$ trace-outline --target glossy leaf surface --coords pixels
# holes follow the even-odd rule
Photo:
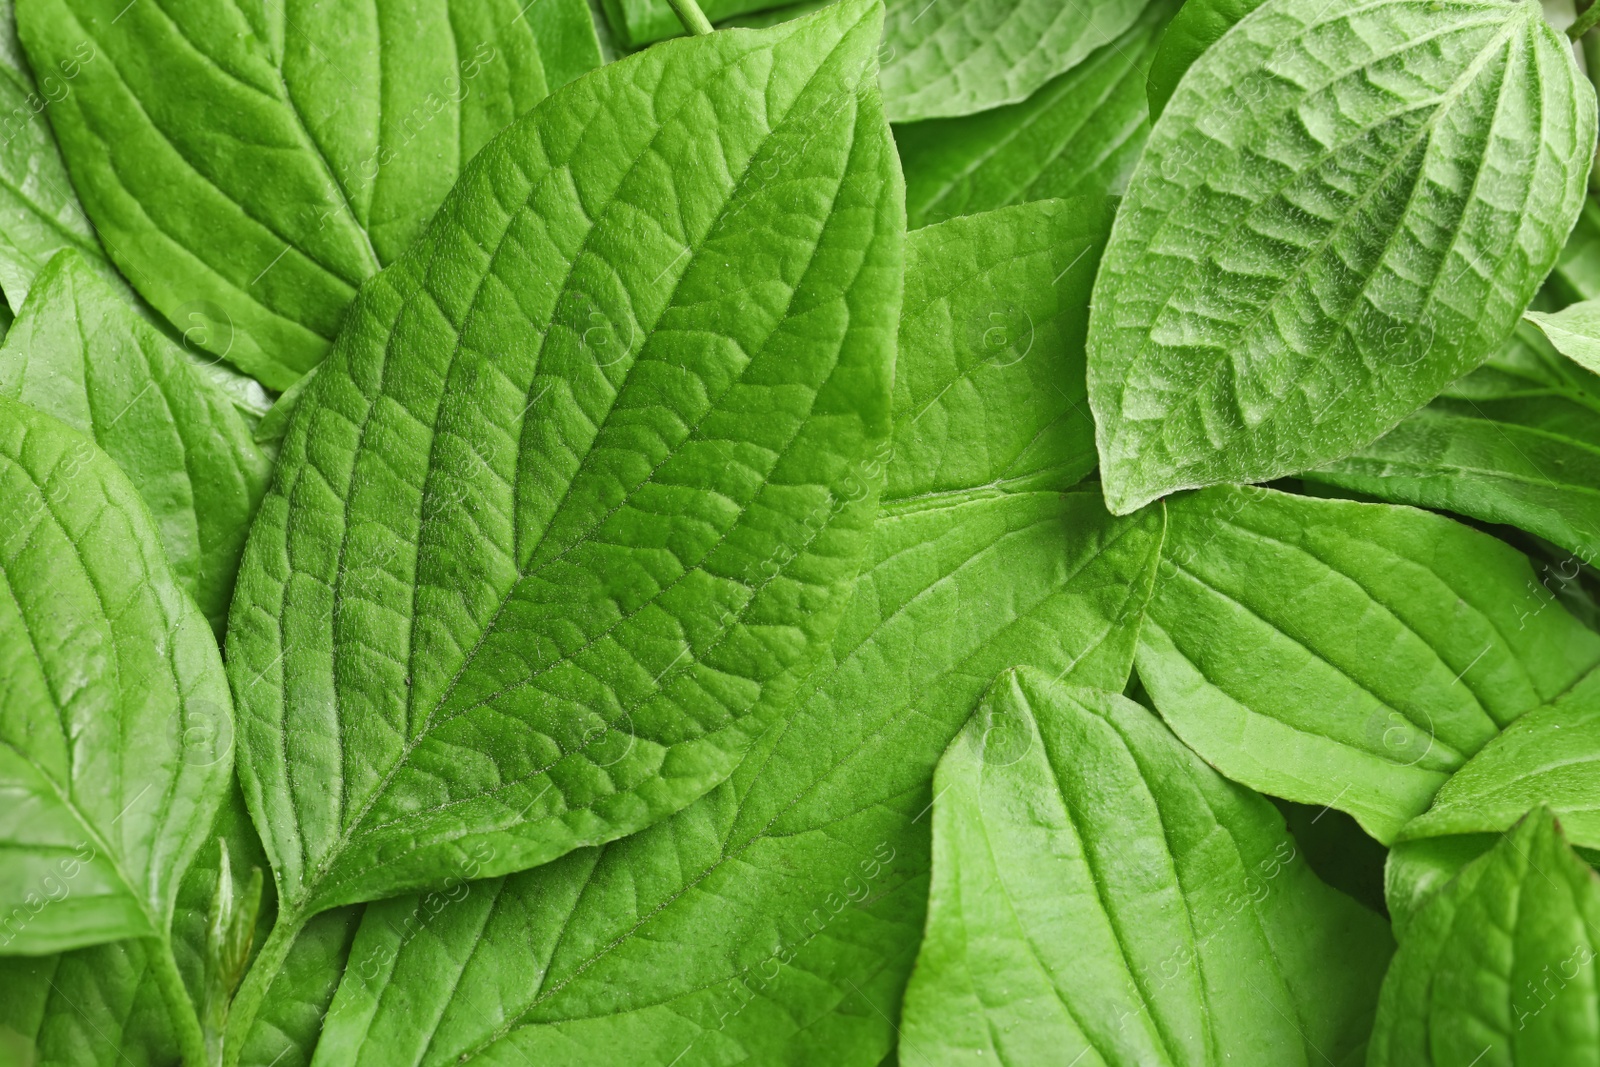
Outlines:
[[[1130,184],[1097,282],[1090,338],[1089,388],[1108,503],[1121,514],[1178,488],[1266,480],[1339,458],[1382,434],[1500,347],[1553,264],[1583,200],[1595,135],[1594,92],[1575,66],[1568,41],[1545,23],[1535,2],[1409,0],[1267,0],[1191,65],[1152,133]]]

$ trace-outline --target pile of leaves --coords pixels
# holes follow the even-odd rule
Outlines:
[[[1477,0],[848,0],[772,11],[760,0],[372,0],[5,0],[0,9],[0,285],[7,307],[0,375],[0,1063],[48,1065],[1107,1065],[1562,1066],[1600,1061],[1600,446],[1600,199],[1592,192],[1600,7]]]

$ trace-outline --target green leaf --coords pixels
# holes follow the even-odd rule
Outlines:
[[[1131,27],[1146,5],[1146,0],[1091,0],[1065,5],[1047,0],[944,0],[935,7],[926,0],[889,0],[886,22],[882,82],[886,109],[891,121],[900,122],[964,115],[1026,100],[1053,78],[1069,70]]]
[[[1399,834],[1400,840],[1468,834],[1505,832],[1535,805],[1544,804],[1560,818],[1566,838],[1577,846],[1600,850],[1600,670],[1590,674],[1557,701],[1530,712],[1515,721],[1454,774],[1437,795],[1428,811],[1406,825]]]
[[[1594,872],[1568,848],[1550,811],[1542,808],[1529,814],[1487,854],[1473,863],[1423,908],[1406,932],[1384,983],[1367,1062],[1372,1067],[1429,1067],[1472,1063],[1476,1067],[1590,1063],[1600,1056],[1600,1009],[1596,989],[1596,955],[1600,950],[1600,890]]]
[[[1582,209],[1548,282],[1549,289],[1563,298],[1561,303],[1570,303],[1600,297],[1600,201],[1591,193],[1584,201]]]
[[[0,115],[0,199],[0,289],[12,310],[22,306],[36,277],[60,249],[75,249],[102,275],[120,281],[107,261],[92,224],[84,213],[70,181],[45,112],[73,92],[84,63],[94,58],[94,48],[87,42],[41,69],[42,76],[37,84],[16,38],[13,0],[0,0]]]
[[[0,646],[13,651],[0,661],[0,790],[8,794],[0,828],[0,949],[8,953],[39,954],[125,937],[165,937],[180,878],[206,838],[206,830],[229,786],[233,752],[231,702],[216,644],[204,618],[171,574],[151,519],[132,484],[106,455],[63,423],[0,397]]]
[[[1384,436],[1343,459],[1301,475],[1306,478],[1393,502],[1450,511],[1490,523],[1504,523],[1534,533],[1576,554],[1576,558],[1558,562],[1556,572],[1565,582],[1577,577],[1577,564],[1600,558],[1600,380],[1560,356],[1523,326],[1504,349],[1483,367],[1447,388],[1444,395],[1406,419]]]
[[[940,762],[934,781],[932,882],[927,930],[905,1000],[900,1047],[911,1062],[1031,1065],[1089,1062],[1133,1066],[1206,1063],[1315,1064],[1338,1062],[1360,1046],[1371,1024],[1379,979],[1394,947],[1384,920],[1317,880],[1269,801],[1222,778],[1173,736],[1151,712],[1118,695],[1062,686],[1034,670],[1004,673]]]
[[[1536,580],[1526,558],[1500,541],[1437,515],[1400,507],[1297,497],[1262,489],[1218,488],[1170,502],[1168,542],[1139,647],[1138,675],[1173,731],[1223,774],[1264,793],[1348,812],[1375,838],[1388,844],[1407,820],[1423,812],[1446,779],[1521,714],[1556,698],[1600,660],[1600,636],[1577,623]]]
[[[1573,304],[1558,312],[1551,313],[1528,311],[1524,317],[1540,328],[1558,350],[1588,371],[1600,374],[1600,298]]]
[[[355,8],[306,2],[245,6],[199,0],[129,6],[125,0],[23,0],[16,6],[20,35],[36,71],[76,62],[78,71],[48,112],[79,194],[111,257],[145,298],[181,329],[196,308],[217,324],[206,346],[278,390],[321,360],[358,285],[411,244],[471,156],[503,126],[561,85],[600,63],[588,6],[580,0],[549,0],[526,6],[513,0],[387,0]]]
[[[1574,64],[1569,42],[1543,22],[1538,3],[1495,0],[1268,0],[1193,63],[1156,124],[1132,178],[1097,281],[1089,344],[1089,389],[1108,504],[1122,514],[1175,489],[1279,477],[1337,458],[1382,434],[1501,345],[1558,254],[1581,204],[1596,135],[1594,91]]]
[[[247,1067],[306,1067],[312,1059],[340,979],[347,966],[362,967],[361,960],[351,961],[351,949],[365,909],[364,904],[327,911],[311,919],[297,937],[244,1044],[239,1062]]]
[[[1152,121],[1162,113],[1184,74],[1202,54],[1225,35],[1227,31],[1262,4],[1263,0],[1187,0],[1162,36],[1154,58],[1150,63],[1146,89],[1149,111]]]
[[[642,828],[705,793],[736,767],[760,708],[783,699],[832,633],[868,543],[875,502],[868,457],[886,443],[904,236],[898,170],[873,83],[879,9],[855,1],[778,29],[682,40],[614,64],[562,90],[499,138],[450,195],[424,241],[364,289],[336,348],[300,401],[245,557],[228,635],[229,666],[241,706],[241,776],[291,917],[440,883],[481,847],[494,853],[484,875],[513,872]]]
[[[908,221],[913,228],[947,219],[1044,198],[1120,192],[1133,168],[1148,131],[1141,77],[1171,7],[1158,0],[1124,33],[1036,91],[1028,100],[976,115],[899,125],[894,132],[906,176]]]
[[[105,283],[76,251],[61,251],[43,271],[0,351],[0,393],[58,418],[94,439],[124,469],[150,510],[174,576],[195,599],[219,633],[224,625],[247,529],[271,472],[237,408],[184,355],[181,348],[137,314],[130,303]]]
[[[693,805],[637,835],[498,882],[474,883],[464,901],[411,897],[370,907],[354,955],[370,964],[347,970],[320,1053],[325,1064],[452,1063],[463,1053],[479,1062],[515,1062],[512,1048],[549,1064],[759,1062],[876,1063],[894,1042],[893,1018],[921,933],[925,905],[931,770],[996,672],[1020,662],[1101,687],[1120,688],[1129,673],[1138,621],[1160,548],[1160,511],[1121,521],[1108,518],[1095,491],[1058,491],[1082,470],[1081,430],[1053,435],[1055,455],[1019,464],[1016,447],[1034,428],[1087,417],[1080,394],[1024,386],[1043,377],[1068,387],[1082,348],[1035,345],[1024,360],[983,362],[971,333],[955,334],[956,360],[940,345],[916,346],[950,316],[948,301],[915,295],[993,286],[1040,322],[1055,308],[1083,307],[1097,255],[1076,256],[1068,209],[1104,238],[1104,208],[1090,200],[1067,206],[1028,205],[931,227],[911,234],[888,501],[874,531],[875,549],[833,643],[833,655],[803,703],[780,710],[730,780]],[[997,410],[1020,425],[1010,441],[967,434],[976,413]],[[952,455],[948,477],[907,462],[926,442]]]

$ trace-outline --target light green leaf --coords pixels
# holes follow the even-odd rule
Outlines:
[[[1510,524],[1545,538],[1577,556],[1557,564],[1557,576],[1566,582],[1576,577],[1578,564],[1600,558],[1600,380],[1551,350],[1529,327],[1523,326],[1504,349],[1479,370],[1446,388],[1445,395],[1408,417],[1386,435],[1341,460],[1304,473],[1302,477],[1393,502],[1450,511],[1488,522]]]
[[[529,6],[509,0],[387,0],[354,8],[302,0],[251,7],[206,0],[129,4],[124,0],[19,0],[19,32],[36,71],[76,62],[76,74],[48,111],[78,194],[112,258],[142,295],[182,331],[195,310],[214,322],[206,347],[279,390],[321,360],[358,285],[409,246],[473,154],[503,126],[561,85],[600,63],[587,3],[547,0]]]
[[[514,1049],[550,1065],[625,1061],[682,1067],[713,1062],[876,1064],[894,1042],[893,1018],[921,933],[925,905],[931,770],[996,672],[1022,662],[1102,688],[1123,686],[1160,544],[1160,513],[1112,521],[1094,491],[1058,491],[1082,470],[1080,430],[1043,437],[1060,443],[1052,459],[1018,460],[1033,429],[1088,415],[1070,389],[1072,367],[1081,365],[1081,332],[1061,350],[1036,343],[1024,360],[985,362],[969,332],[923,351],[911,339],[933,337],[952,305],[938,294],[990,286],[1043,322],[1052,309],[1082,308],[1094,275],[1096,255],[1076,256],[1072,227],[1105,227],[1103,208],[1091,201],[1066,206],[1028,205],[919,230],[910,236],[889,501],[874,530],[875,548],[833,644],[833,658],[804,702],[779,712],[730,780],[691,807],[637,835],[498,882],[474,884],[463,901],[411,897],[370,907],[354,955],[372,963],[346,973],[320,1054],[328,1064],[517,1062]],[[1012,441],[967,435],[977,413],[1001,408],[1019,425]],[[953,456],[946,475],[905,463],[926,444]],[[1038,379],[1035,360],[1063,389],[1022,387]],[[1035,473],[1026,485],[1007,478],[1018,469]]]
[[[1547,284],[1547,289],[1564,303],[1600,298],[1600,203],[1592,193],[1584,199],[1583,207]]]
[[[1171,6],[1158,0],[1124,33],[1036,91],[1028,100],[976,115],[906,124],[896,128],[895,135],[906,177],[908,221],[913,228],[959,216],[1045,198],[1121,192],[1147,136],[1142,76]]]
[[[1557,349],[1588,371],[1600,374],[1600,298],[1574,304],[1554,313],[1530,311],[1525,314],[1526,319],[1539,327]]]
[[[964,115],[1026,100],[1053,78],[1073,68],[1097,49],[1114,41],[1135,22],[1147,0],[1086,0],[1072,4],[1035,0],[889,0],[886,22],[882,80],[886,109],[891,121],[900,122]]]
[[[1510,725],[1452,776],[1435,798],[1429,810],[1406,825],[1399,834],[1400,840],[1468,834],[1505,832],[1530,809],[1543,803],[1559,817],[1566,838],[1577,846],[1600,850],[1600,674],[1597,670],[1555,702],[1529,712]]]
[[[1342,1060],[1363,1043],[1376,1003],[1376,988],[1394,946],[1383,919],[1322,883],[1304,862],[1279,813],[1266,799],[1222,778],[1173,736],[1152,713],[1119,695],[1062,686],[1034,670],[1004,673],[940,762],[934,781],[932,882],[927,930],[905,1001],[900,1048],[910,1062],[938,1064],[1058,1065],[1082,1061],[1130,1067],[1203,1064],[1319,1065]]]
[[[873,81],[880,9],[855,1],[783,27],[671,42],[571,84],[498,138],[448,198],[425,240],[362,291],[338,344],[300,402],[245,557],[228,635],[229,667],[241,707],[241,776],[290,918],[440,883],[481,847],[494,853],[483,874],[506,874],[642,828],[705,793],[736,767],[761,708],[782,701],[831,636],[869,542],[876,482],[866,464],[886,443],[903,255],[902,187]]]
[[[1161,115],[1187,69],[1237,23],[1261,5],[1262,0],[1188,0],[1173,19],[1161,39],[1154,58],[1150,63],[1146,89],[1149,113],[1153,120]]]
[[[1097,281],[1089,345],[1089,388],[1108,503],[1119,514],[1179,488],[1271,479],[1336,459],[1383,433],[1499,348],[1550,268],[1581,206],[1596,134],[1594,92],[1574,63],[1569,42],[1543,22],[1538,3],[1495,0],[1267,0],[1191,65],[1152,133],[1130,184]]]
[[[124,937],[165,937],[180,879],[199,847],[229,784],[233,752],[231,703],[216,643],[202,615],[171,574],[148,512],[128,479],[105,454],[61,422],[0,397],[0,646],[12,651],[0,660],[0,788],[8,797],[0,818],[0,952],[37,955]]]
[[[1596,956],[1600,949],[1600,886],[1593,871],[1566,845],[1551,812],[1542,808],[1529,814],[1489,852],[1430,900],[1407,928],[1384,984],[1367,1062],[1370,1067],[1438,1067],[1471,1064],[1475,1067],[1505,1067],[1591,1063],[1600,1057],[1600,1002],[1596,988]]]
[[[119,282],[72,187],[45,112],[73,92],[83,63],[94,56],[88,43],[43,68],[37,85],[16,37],[13,0],[0,0],[0,115],[0,220],[0,289],[12,310],[22,307],[35,278],[59,249],[76,249],[96,271]]]
[[[1349,812],[1374,837],[1388,844],[1403,824],[1425,810],[1446,779],[1518,716],[1556,698],[1600,660],[1600,637],[1571,617],[1535,579],[1527,558],[1496,539],[1443,517],[1403,507],[1297,497],[1262,489],[1217,488],[1170,502],[1168,543],[1142,636],[1138,662],[1139,678],[1174,731],[1224,775],[1265,793]]]
[[[247,529],[271,472],[238,410],[184,355],[180,347],[139,316],[123,296],[104,283],[75,250],[59,253],[38,277],[32,293],[0,349],[0,393],[56,417],[89,436],[123,468],[151,511],[174,576],[195,599],[219,633],[224,625]]]

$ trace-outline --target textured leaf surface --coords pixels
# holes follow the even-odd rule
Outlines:
[[[10,650],[0,661],[0,789],[7,797],[0,819],[0,945],[8,953],[40,954],[124,937],[165,935],[180,877],[200,846],[231,778],[231,703],[217,647],[204,618],[171,576],[153,525],[136,491],[110,458],[61,422],[0,397],[0,646]]]
[[[136,313],[125,297],[108,286],[76,251],[63,251],[44,270],[0,350],[0,393],[54,416],[93,438],[125,471],[151,511],[174,576],[193,595],[216,629],[223,628],[248,527],[271,471],[234,404],[195,367],[176,344]]]
[[[1187,69],[1232,27],[1262,4],[1262,0],[1188,0],[1173,19],[1162,37],[1149,69],[1146,88],[1149,111],[1152,120],[1161,114]]]
[[[0,0],[0,116],[0,236],[0,289],[12,310],[21,307],[35,279],[56,252],[66,248],[76,249],[104,274],[114,276],[94,231],[75,194],[45,112],[71,92],[84,63],[100,58],[88,41],[44,70],[37,84],[16,38],[13,0]]]
[[[1297,497],[1262,489],[1218,488],[1171,501],[1167,548],[1141,639],[1139,677],[1172,729],[1224,775],[1266,793],[1349,812],[1378,840],[1388,843],[1404,823],[1424,810],[1446,779],[1518,716],[1558,697],[1600,659],[1600,637],[1572,618],[1534,578],[1528,559],[1498,540],[1436,515],[1407,508]]]
[[[241,701],[241,773],[288,910],[307,913],[441,882],[481,846],[494,852],[484,876],[522,869],[635,830],[685,805],[731,773],[749,739],[749,716],[793,689],[794,673],[825,648],[867,546],[874,505],[868,456],[886,443],[903,255],[901,181],[873,82],[878,14],[853,2],[782,27],[673,42],[575,82],[497,139],[448,199],[424,242],[362,291],[347,329],[295,412],[243,566],[229,633],[230,670]]]
[[[892,1022],[923,926],[932,768],[997,670],[1020,662],[1116,689],[1127,679],[1137,622],[1159,550],[1160,515],[1111,521],[1093,491],[1058,492],[1083,472],[1086,427],[1040,435],[1039,429],[1088,418],[1079,395],[1026,383],[1049,380],[1068,388],[1082,359],[1082,325],[1062,333],[1061,348],[1036,343],[1024,360],[988,360],[970,333],[918,348],[950,315],[951,295],[991,286],[1043,323],[1052,312],[1080,317],[1096,266],[1060,206],[1029,205],[920,230],[911,236],[888,503],[874,530],[876,548],[834,642],[832,659],[804,702],[777,717],[731,779],[700,801],[640,834],[498,882],[480,883],[459,903],[413,897],[369,907],[354,956],[379,962],[347,973],[319,1054],[327,1064],[448,1064],[465,1052],[477,1063],[589,1063],[617,1058],[640,1063],[876,1063],[895,1042]],[[967,432],[1003,401],[1014,430],[1008,442]],[[1104,208],[1080,201],[1079,233],[1104,239]],[[930,471],[906,458],[943,452],[952,465]],[[1048,457],[1029,451],[1034,438],[1057,443]]]
[[[906,176],[908,221],[912,228],[1013,204],[1050,198],[1122,192],[1147,134],[1142,75],[1171,6],[1159,2],[1150,4],[1132,27],[1021,102],[971,116],[904,124],[894,133]]]
[[[889,0],[886,22],[882,83],[888,115],[893,122],[963,115],[1025,100],[1053,78],[1082,62],[1095,50],[1115,40],[1134,23],[1145,6],[1144,0],[1087,0],[1073,5],[1037,0]]]
[[[1525,325],[1505,348],[1480,369],[1448,387],[1443,396],[1406,419],[1387,434],[1343,459],[1301,476],[1397,503],[1450,511],[1488,522],[1509,524],[1539,535],[1579,556],[1558,564],[1557,575],[1568,581],[1577,576],[1576,562],[1600,559],[1600,379],[1557,354]]]
[[[1600,374],[1600,299],[1579,302],[1554,313],[1531,311],[1525,317],[1539,327],[1558,350],[1589,371]]]
[[[1111,1065],[1316,1064],[1341,1061],[1367,1034],[1392,942],[1383,919],[1320,882],[1302,858],[1278,811],[1266,799],[1222,778],[1175,738],[1153,713],[1118,695],[1057,685],[1047,676],[1024,670],[1003,674],[940,762],[934,781],[933,866],[927,931],[906,996],[900,1050],[906,1061],[939,1064],[1051,1065],[1082,1061]]]
[[[1570,850],[1548,809],[1533,811],[1486,855],[1470,865],[1425,906],[1408,928],[1384,983],[1367,1062],[1371,1067],[1442,1067],[1447,1064],[1472,1064],[1476,1067],[1530,1067],[1537,1064],[1588,1064],[1600,1060],[1600,1001],[1596,987],[1596,961],[1600,948],[1600,888],[1594,871]]]
[[[1554,261],[1581,205],[1595,136],[1594,92],[1575,67],[1568,41],[1544,23],[1537,3],[1412,0],[1267,0],[1192,65],[1153,130],[1130,184],[1096,286],[1090,338],[1089,388],[1109,505],[1120,514],[1178,488],[1270,479],[1338,458],[1383,433],[1499,348]]]
[[[1600,849],[1600,672],[1592,673],[1556,702],[1523,715],[1454,774],[1437,795],[1429,810],[1402,828],[1401,840],[1450,835],[1505,832],[1533,807],[1543,803],[1559,817],[1565,838],[1576,846]]]
[[[20,33],[35,70],[53,70],[77,56],[82,67],[49,113],[75,185],[112,258],[146,299],[183,330],[190,310],[203,310],[214,325],[206,346],[279,390],[321,359],[357,286],[400,253],[420,231],[471,156],[496,132],[555,88],[600,63],[587,4],[574,0],[546,0],[528,7],[510,0],[384,0],[357,8],[308,0],[251,7],[203,0],[128,5],[124,0],[23,0],[16,6]]]

